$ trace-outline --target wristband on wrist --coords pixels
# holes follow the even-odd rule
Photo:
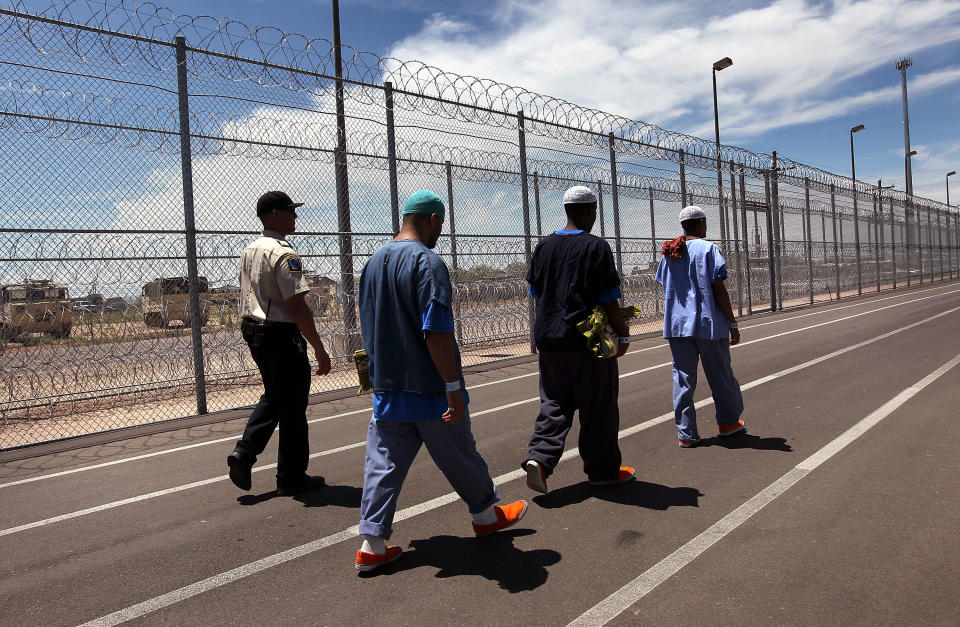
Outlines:
[[[738,329],[738,323],[736,322],[728,322],[728,327],[732,329]]]
[[[445,388],[447,392],[455,391],[461,389],[461,382],[458,380],[453,382],[445,382]]]
[[[619,336],[618,339],[618,343],[621,344],[629,344],[631,340],[632,339],[628,336]]]

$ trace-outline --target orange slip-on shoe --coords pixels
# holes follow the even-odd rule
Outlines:
[[[598,481],[590,480],[588,484],[595,486],[602,486],[620,484],[633,480],[635,477],[635,469],[628,466],[621,466],[619,472],[617,479],[607,480],[600,480]]]
[[[744,421],[740,419],[737,424],[729,425],[719,425],[718,429],[719,431],[718,436],[728,436],[743,432],[745,431],[745,426]]]
[[[509,527],[517,523],[524,516],[528,506],[526,500],[519,500],[504,506],[493,506],[497,517],[497,522],[483,525],[472,524],[475,533],[477,537],[485,536]]]
[[[402,555],[402,548],[398,546],[387,546],[384,554],[371,553],[358,550],[355,563],[355,568],[360,571],[366,572],[395,561]]]

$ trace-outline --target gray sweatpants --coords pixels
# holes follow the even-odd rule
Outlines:
[[[381,421],[371,418],[368,430],[359,534],[389,539],[398,499],[405,478],[422,444],[426,445],[429,454],[457,493],[466,503],[471,514],[482,512],[501,499],[491,478],[485,461],[478,451],[470,427],[469,413],[453,425],[438,418],[411,422]]]

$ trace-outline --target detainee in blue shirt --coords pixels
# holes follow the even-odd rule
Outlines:
[[[731,365],[730,347],[740,342],[740,334],[725,285],[727,274],[726,263],[718,246],[706,240],[706,215],[700,207],[689,206],[682,209],[679,217],[684,235],[663,244],[656,280],[662,285],[664,296],[664,324],[663,337],[669,340],[673,362],[673,404],[680,448],[691,448],[700,442],[693,397],[696,389],[698,364],[700,359],[714,398],[719,435],[726,436],[744,432],[742,395]]]
[[[454,336],[451,283],[445,262],[433,251],[442,230],[446,208],[438,195],[422,189],[409,197],[404,206],[402,227],[398,235],[373,254],[363,269],[359,285],[359,309],[363,342],[369,358],[369,374],[373,390],[373,414],[368,427],[359,531],[363,539],[354,564],[357,569],[366,572],[400,558],[402,548],[384,544],[390,537],[399,494],[409,469],[422,444],[470,511],[476,536],[488,535],[517,523],[524,515],[528,504],[523,499],[503,506],[495,505],[500,497],[472,435],[459,351]]]

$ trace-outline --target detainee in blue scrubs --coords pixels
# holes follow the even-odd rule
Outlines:
[[[522,500],[503,506],[495,505],[501,498],[472,436],[468,407],[469,399],[464,382],[459,351],[454,336],[451,283],[445,262],[432,250],[441,232],[445,213],[443,202],[434,192],[420,190],[407,199],[404,209],[403,225],[398,235],[372,255],[362,271],[359,287],[359,310],[364,346],[369,358],[369,374],[373,388],[373,412],[368,431],[359,531],[363,539],[355,564],[357,570],[368,571],[398,559],[402,551],[399,546],[387,546],[402,484],[422,444],[459,496],[467,503],[475,535],[482,536],[513,525],[524,516],[527,504]]]
[[[656,275],[656,281],[664,287],[664,322],[663,337],[668,339],[673,359],[673,404],[680,448],[690,448],[700,441],[694,402],[698,364],[701,360],[714,400],[719,436],[727,436],[743,432],[743,398],[731,365],[730,346],[739,343],[740,334],[725,285],[727,274],[726,262],[718,246],[706,240],[706,215],[700,207],[688,206],[680,212],[680,221],[685,235],[663,244],[663,254]]]

